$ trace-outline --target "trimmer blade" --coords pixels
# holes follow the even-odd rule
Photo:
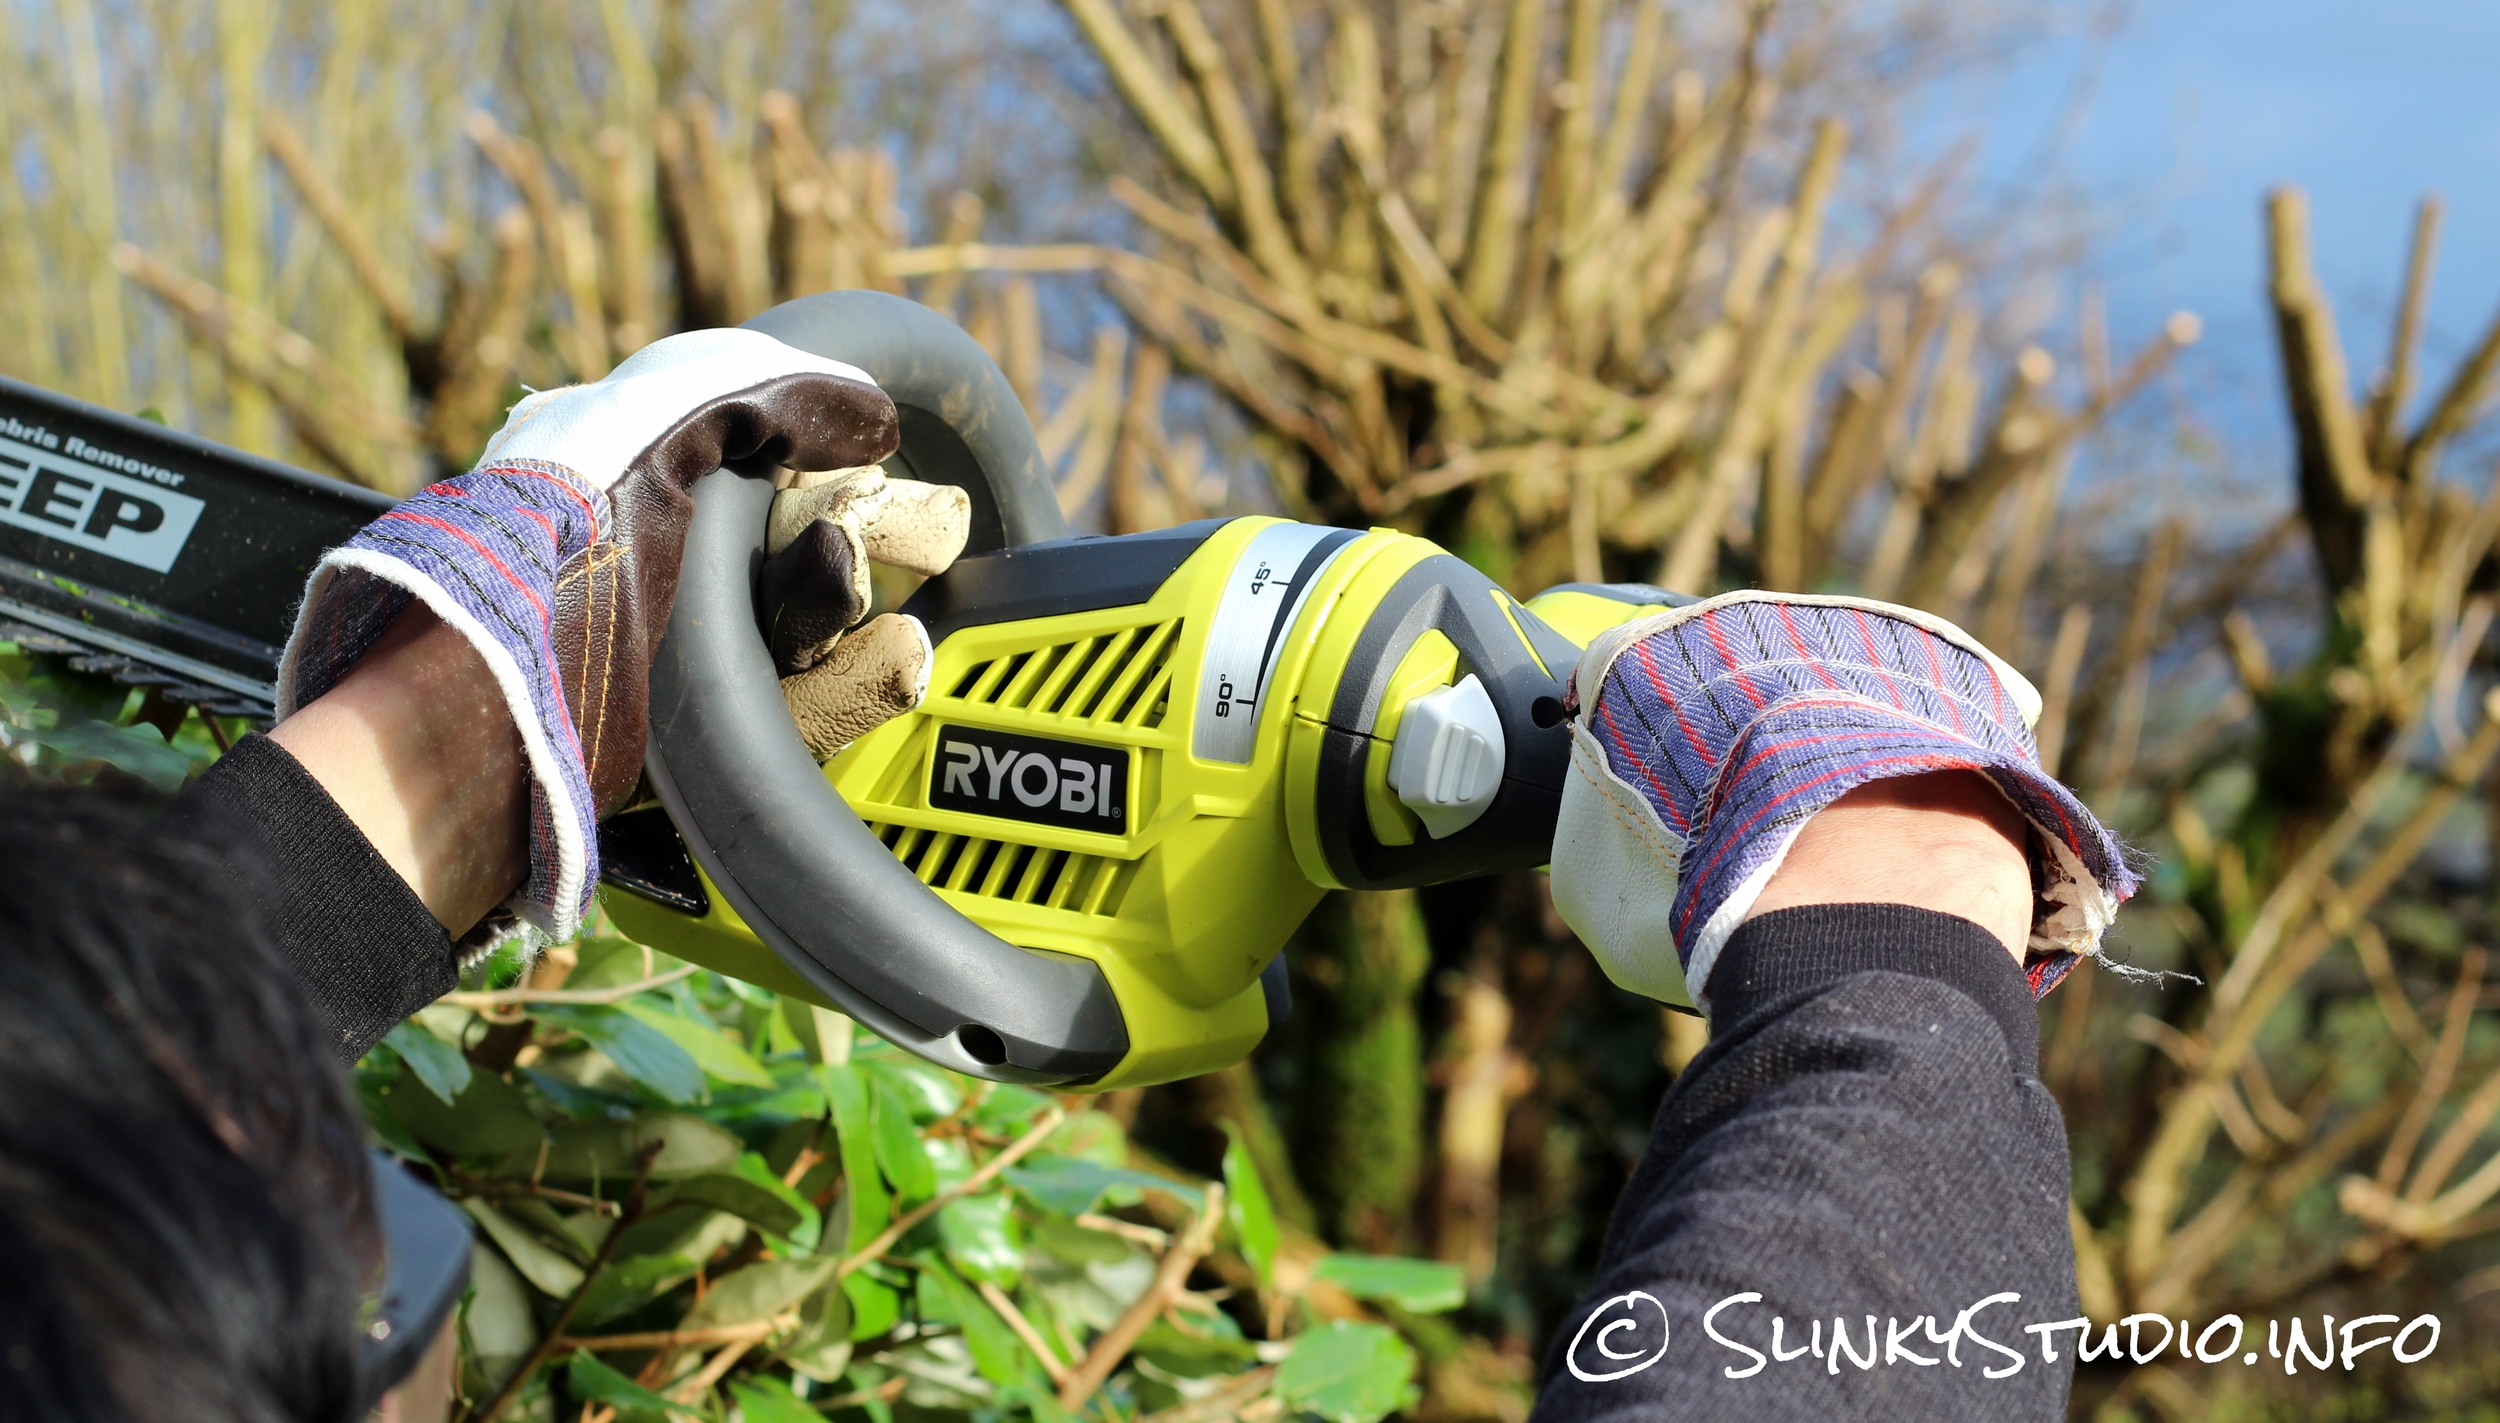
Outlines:
[[[26,384],[0,378],[0,636],[32,650],[69,655],[71,666],[222,714],[267,718],[274,711],[277,662],[307,575],[318,556],[393,505],[389,496],[293,468]]]

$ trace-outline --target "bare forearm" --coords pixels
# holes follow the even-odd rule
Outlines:
[[[1959,770],[1875,781],[1858,787],[1809,819],[1752,908],[1748,920],[1782,909],[1824,904],[1873,903],[1906,905],[1958,916],[1986,928],[2022,964],[2029,939],[2033,908],[2023,820],[2013,806],[1983,775]]]
[[[465,639],[419,604],[411,606],[338,685],[279,724],[270,734],[316,778],[449,933],[460,936],[507,897],[527,868],[527,780],[520,736],[483,660]]]

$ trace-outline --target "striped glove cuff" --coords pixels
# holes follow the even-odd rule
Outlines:
[[[2123,850],[2072,793],[2041,768],[2029,728],[2040,707],[2031,685],[1956,626],[1915,610],[1861,600],[1743,591],[1667,612],[1610,632],[1591,647],[1575,674],[1574,766],[1558,832],[1552,881],[1557,905],[1619,984],[1651,996],[1706,1004],[1709,970],[1810,817],[1857,786],[1879,779],[1961,768],[1987,775],[2030,822],[2039,902],[2026,970],[2036,996],[2047,993],[2083,954],[2096,953],[2117,906],[2138,884]]]

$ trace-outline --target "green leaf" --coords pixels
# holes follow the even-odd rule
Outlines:
[[[840,1162],[826,1107],[812,1120],[796,1120],[784,1124],[761,1153],[765,1169],[777,1178],[797,1163],[802,1152],[812,1153],[812,1161],[796,1184],[797,1193],[810,1199],[839,1180]],[[823,1106],[822,1092],[811,1084],[809,1089]]]
[[[580,1085],[551,1073],[525,1066],[516,1069],[517,1074],[537,1093],[570,1117],[599,1117],[608,1115],[613,1108],[629,1115],[639,1104],[633,1096]]]
[[[946,1257],[964,1276],[1011,1289],[1021,1277],[1024,1260],[1010,1198],[1004,1191],[961,1197],[938,1212],[940,1236]]]
[[[733,1173],[713,1173],[684,1179],[670,1187],[665,1198],[667,1204],[698,1203],[736,1215],[774,1235],[787,1237],[805,1218],[785,1197]]]
[[[1163,1190],[1192,1203],[1203,1200],[1203,1193],[1182,1183],[1120,1166],[1107,1166],[1092,1160],[1037,1152],[1004,1173],[1009,1181],[1046,1211],[1069,1218],[1093,1210],[1104,1192],[1116,1186]]]
[[[1125,1130],[1106,1112],[1082,1111],[1071,1114],[1050,1136],[1047,1145],[1049,1152],[1060,1156],[1088,1160],[1100,1165],[1115,1168],[1123,1166],[1129,1158],[1129,1144]]]
[[[536,1008],[532,1015],[573,1031],[608,1057],[627,1077],[671,1104],[688,1105],[704,1099],[705,1075],[693,1056],[668,1036],[637,1017],[610,1006],[562,1005]]]
[[[1269,1195],[1241,1132],[1231,1120],[1224,1123],[1228,1143],[1221,1165],[1227,1189],[1227,1219],[1246,1259],[1250,1262],[1262,1288],[1272,1287],[1274,1263],[1279,1241],[1279,1233]]]
[[[1190,1315],[1191,1331],[1176,1328],[1170,1316],[1156,1321],[1139,1338],[1135,1347],[1137,1355],[1164,1372],[1183,1378],[1204,1378],[1240,1372],[1258,1364],[1257,1346],[1234,1335],[1230,1337],[1203,1327],[1225,1317]]]
[[[483,1200],[469,1197],[459,1204],[484,1230],[511,1263],[538,1291],[559,1299],[570,1295],[584,1281],[583,1267]]]
[[[386,1084],[359,1072],[354,1082],[365,1122],[381,1144],[400,1157],[413,1161],[424,1162],[429,1160],[424,1149],[400,1120],[385,1089]]]
[[[1409,1403],[1415,1370],[1415,1356],[1396,1332],[1382,1325],[1336,1321],[1300,1336],[1277,1370],[1275,1392],[1288,1408],[1314,1413],[1332,1423],[1372,1423]]]
[[[603,934],[583,938],[576,943],[576,964],[566,979],[566,988],[584,990],[615,987],[645,979],[678,967],[682,961],[653,951],[630,940],[612,935]]]
[[[707,1261],[745,1238],[752,1228],[741,1218],[700,1205],[686,1204],[654,1210],[624,1229],[612,1253],[618,1259],[663,1254],[681,1254],[692,1260]]]
[[[605,1117],[559,1122],[548,1132],[551,1141],[542,1176],[549,1181],[598,1183],[609,1196],[621,1196],[632,1180],[639,1151],[655,1140],[663,1144],[651,1170],[653,1181],[669,1181],[732,1168],[746,1148],[740,1138],[699,1117],[677,1112],[647,1111],[621,1121]],[[481,1080],[498,1080],[481,1073]]]
[[[914,1202],[928,1199],[937,1192],[937,1174],[916,1130],[910,1106],[884,1075],[870,1075],[873,1099],[873,1133],[875,1153],[883,1173],[893,1184],[899,1201]]]
[[[991,1383],[1005,1387],[1019,1386],[1038,1365],[1032,1361],[1022,1343],[1004,1321],[973,1288],[938,1260],[925,1255],[918,1257],[923,1266],[920,1280],[924,1301],[931,1290],[943,1297],[943,1312],[963,1329],[963,1338],[977,1371]]]
[[[734,1326],[767,1320],[790,1311],[832,1278],[840,1262],[831,1256],[799,1260],[768,1260],[749,1265],[714,1281],[701,1302],[686,1314],[680,1328],[693,1329]]]
[[[191,758],[166,743],[162,735],[152,724],[117,727],[101,721],[88,720],[52,728],[21,730],[12,739],[29,740],[67,760],[100,760],[166,794],[180,790],[191,771]]]
[[[470,1162],[490,1162],[525,1156],[534,1161],[545,1135],[521,1091],[495,1074],[474,1071],[468,1085],[448,1104],[418,1082],[414,1067],[403,1056],[402,1071],[387,1095],[393,1114],[415,1139],[453,1158]]]
[[[697,1261],[678,1253],[643,1255],[609,1264],[589,1283],[569,1327],[578,1334],[627,1314],[694,1275]]]
[[[1060,1404],[1055,1391],[1045,1380],[1037,1384],[1028,1384],[1021,1392],[1021,1400],[1029,1410],[1035,1423],[1078,1423],[1078,1416]]]
[[[594,1257],[596,1245],[606,1232],[607,1223],[603,1220],[568,1219],[542,1196],[516,1194],[494,1198],[490,1202],[508,1218],[535,1234],[538,1239],[580,1265],[587,1266]],[[586,1241],[583,1236],[585,1229],[590,1233]]]
[[[976,1169],[964,1139],[959,1136],[924,1136],[919,1139],[921,1151],[931,1165],[936,1185],[940,1191],[952,1188],[969,1178]]]
[[[734,1381],[729,1386],[731,1395],[746,1423],[823,1423],[824,1416],[796,1394],[787,1383],[775,1378],[760,1377],[750,1381]]]
[[[995,1132],[1018,1135],[1050,1104],[1051,1099],[1044,1094],[1009,1084],[996,1084],[968,1116],[975,1126]]]
[[[1136,1255],[1136,1247],[1118,1235],[1086,1228],[1043,1213],[1026,1224],[1027,1237],[1034,1249],[1056,1260],[1078,1265],[1090,1263],[1117,1263]]]
[[[850,1307],[852,1318],[849,1336],[853,1341],[872,1339],[885,1334],[894,1328],[901,1315],[901,1297],[896,1289],[862,1270],[843,1278],[839,1283]]]
[[[633,1017],[660,1032],[688,1054],[706,1074],[720,1081],[771,1090],[778,1085],[771,1073],[749,1053],[709,1022],[698,1022],[647,1002],[630,1001],[617,1005],[618,1010]]]
[[[806,1074],[806,1069],[800,1067],[797,1079],[772,1090],[722,1085],[715,1090],[708,1115],[727,1124],[749,1124],[761,1129],[798,1121],[822,1120],[828,1109],[822,1092]]]
[[[892,1217],[890,1202],[881,1180],[874,1141],[871,1100],[867,1079],[851,1064],[826,1064],[817,1073],[832,1112],[850,1203],[850,1218],[846,1250],[855,1252],[885,1229]]]
[[[753,1034],[759,1039],[756,1050],[766,1061],[808,1055],[805,1044],[790,1025],[784,1009],[785,1000],[778,995],[767,994],[768,1001],[761,1013],[748,1015]],[[734,984],[742,980],[728,979]]]
[[[413,1021],[402,1021],[387,1033],[383,1041],[397,1052],[420,1082],[446,1105],[451,1105],[471,1081],[472,1067],[459,1050]]]
[[[1332,1253],[1319,1260],[1312,1277],[1336,1284],[1357,1298],[1388,1302],[1417,1314],[1441,1313],[1461,1306],[1467,1295],[1462,1266],[1403,1257]]]
[[[811,1254],[820,1245],[821,1223],[820,1214],[812,1201],[804,1194],[783,1182],[771,1169],[761,1154],[751,1151],[742,1155],[734,1168],[735,1174],[746,1181],[772,1193],[798,1214],[799,1221],[789,1229],[774,1231]]]
[[[791,1367],[795,1373],[823,1384],[838,1381],[848,1368],[854,1353],[851,1336],[853,1317],[848,1293],[838,1284],[812,1294],[801,1307],[802,1329],[780,1348],[776,1356]]]
[[[485,1241],[472,1241],[471,1288],[460,1312],[463,1360],[491,1393],[537,1344],[539,1336],[528,1285]]]
[[[601,1362],[587,1351],[576,1351],[568,1365],[566,1381],[568,1391],[576,1402],[608,1404],[617,1409],[620,1418],[663,1417],[672,1414],[700,1417],[696,1410],[675,1405],[659,1394],[642,1387],[623,1374]]]
[[[785,995],[779,998],[775,1014],[782,1024],[775,1037],[786,1036],[811,1064],[822,1060],[824,1054],[817,1030],[814,1005]]]
[[[924,1124],[948,1117],[960,1108],[964,1095],[960,1085],[941,1070],[915,1059],[896,1056],[865,1060],[860,1065],[870,1077],[893,1092],[908,1109],[914,1124]]]
[[[940,1269],[932,1266],[915,1273],[914,1280],[915,1311],[919,1325],[951,1326],[960,1324],[956,1293],[948,1288]]]

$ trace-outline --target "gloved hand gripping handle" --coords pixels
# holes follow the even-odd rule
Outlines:
[[[650,781],[699,866],[756,935],[831,1001],[882,1036],[968,1075],[1036,1084],[1081,1083],[1108,1073],[1128,1052],[1128,1034],[1110,986],[1092,962],[1026,951],[994,936],[942,901],[871,834],[812,759],[793,724],[759,623],[755,598],[773,490],[768,482],[720,470],[697,483],[678,593],[651,677]],[[902,444],[890,474],[965,487],[973,496],[972,553],[1068,535],[1030,425],[1008,381],[975,341],[942,315],[888,294],[854,291],[800,298],[746,323],[794,347],[869,371],[899,407]]]

